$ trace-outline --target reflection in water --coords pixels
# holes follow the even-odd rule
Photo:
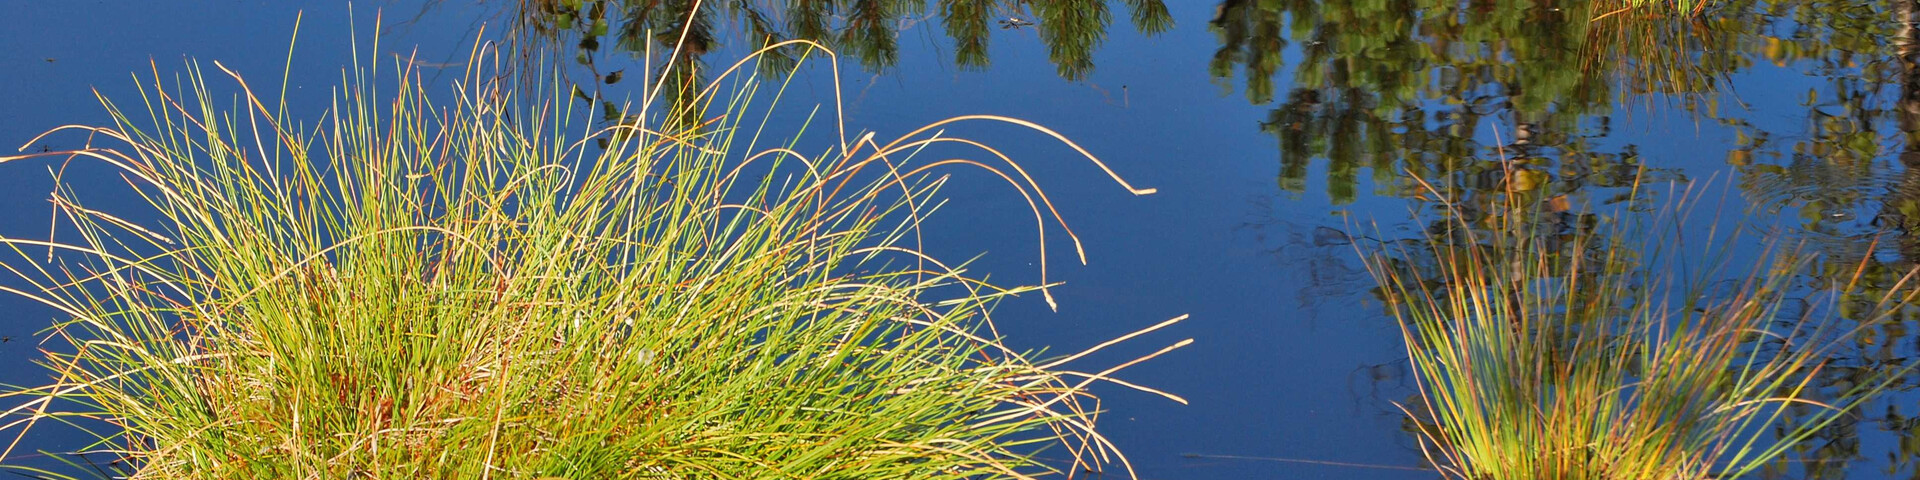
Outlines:
[[[1727,54],[1682,53],[1671,46],[1720,44],[1702,24],[1683,23],[1671,28],[1634,27],[1626,17],[1589,23],[1585,8],[1558,8],[1544,2],[1466,3],[1455,0],[1415,0],[1330,4],[1307,0],[1267,1],[1231,0],[1222,3],[1210,25],[1222,42],[1211,63],[1212,75],[1226,82],[1239,74],[1250,102],[1275,105],[1260,127],[1280,142],[1281,188],[1304,192],[1307,167],[1314,159],[1327,161],[1327,192],[1336,204],[1354,200],[1360,168],[1370,168],[1380,195],[1417,196],[1417,177],[1438,185],[1465,185],[1476,180],[1481,188],[1505,190],[1501,183],[1484,181],[1496,152],[1475,140],[1488,125],[1511,125],[1502,139],[1524,167],[1519,190],[1558,195],[1579,191],[1584,186],[1620,186],[1639,159],[1631,146],[1601,152],[1597,141],[1610,133],[1613,108],[1628,96],[1654,92],[1701,94],[1716,88],[1715,66],[1736,63]],[[1711,108],[1711,97],[1692,95],[1679,98]],[[1289,82],[1290,90],[1276,96],[1275,84]]]
[[[906,0],[798,1],[776,4],[749,1],[649,0],[515,0],[513,36],[530,59],[537,53],[562,53],[556,58],[572,58],[589,72],[594,81],[575,84],[593,86],[577,90],[582,98],[602,98],[598,86],[619,82],[627,68],[641,64],[624,58],[616,64],[611,58],[655,55],[652,64],[670,76],[664,93],[676,101],[693,86],[705,85],[702,56],[731,38],[753,48],[799,39],[819,42],[877,72],[893,67],[899,60],[901,32],[924,23],[937,23],[953,43],[953,63],[965,69],[984,69],[989,65],[988,42],[995,31],[1036,32],[1061,78],[1081,81],[1094,69],[1092,54],[1104,41],[1115,12],[1108,0]],[[1132,26],[1149,35],[1171,29],[1173,21],[1163,0],[1126,0],[1123,7]],[[784,49],[771,52],[760,61],[764,72],[789,72],[806,50]],[[609,123],[626,118],[612,103],[603,103]]]
[[[1337,204],[1354,200],[1361,167],[1373,169],[1373,183],[1384,195],[1411,196],[1411,178],[1441,181],[1498,155],[1495,146],[1538,166],[1539,180],[1524,183],[1564,193],[1586,186],[1617,186],[1639,157],[1633,145],[1613,145],[1613,125],[1631,120],[1632,103],[1664,101],[1703,120],[1751,128],[1739,115],[1750,114],[1735,95],[1721,95],[1724,79],[1761,63],[1802,66],[1836,84],[1836,95],[1877,91],[1892,76],[1887,60],[1861,54],[1885,51],[1894,28],[1877,9],[1830,1],[1727,1],[1696,21],[1616,15],[1595,22],[1589,5],[1576,2],[1464,2],[1457,0],[1401,0],[1332,5],[1308,0],[1261,1],[1225,0],[1209,25],[1222,42],[1212,61],[1212,75],[1224,82],[1241,82],[1250,102],[1275,106],[1261,128],[1280,141],[1281,187],[1305,192],[1305,174],[1312,161],[1326,161],[1329,179],[1325,189]],[[1872,148],[1844,138],[1818,138],[1813,149],[1796,145],[1795,151]],[[1756,153],[1778,155],[1780,146],[1749,145],[1731,152],[1728,160],[1751,162]],[[1807,112],[1838,116],[1865,112],[1812,108]],[[1480,143],[1491,134],[1501,135],[1503,146]],[[1744,138],[1764,140],[1770,133],[1747,131]],[[1274,90],[1281,82],[1292,85],[1284,94]]]
[[[1615,130],[1640,129],[1633,114],[1654,109],[1685,112],[1702,125],[1721,127],[1732,134],[1724,162],[1735,171],[1734,186],[1764,214],[1781,214],[1794,228],[1786,232],[1823,255],[1806,276],[1805,285],[1845,285],[1858,267],[1868,273],[1833,309],[1856,321],[1882,314],[1870,300],[1916,283],[1900,281],[1920,258],[1920,169],[1920,96],[1920,5],[1913,1],[1725,0],[1692,20],[1661,16],[1614,15],[1595,22],[1591,2],[1412,0],[1325,2],[1311,0],[1221,0],[1209,25],[1220,42],[1209,69],[1219,83],[1241,86],[1249,102],[1272,107],[1259,127],[1278,141],[1279,187],[1295,194],[1321,189],[1338,205],[1360,197],[1364,169],[1373,194],[1432,202],[1424,181],[1461,202],[1469,225],[1500,215],[1510,192],[1534,201],[1607,204],[1628,184],[1685,178],[1670,159],[1643,150]],[[1801,446],[1801,454],[1776,466],[1772,474],[1834,478],[1861,455],[1860,430],[1885,429],[1901,439],[1887,457],[1894,472],[1910,476],[1920,462],[1920,422],[1909,401],[1882,401],[1872,415],[1848,417]],[[1876,326],[1825,373],[1823,386],[1839,391],[1863,378],[1904,367],[1920,346],[1910,333],[1919,312],[1895,312],[1900,320]],[[1799,102],[1764,97],[1753,105],[1729,88],[1729,79],[1748,73],[1779,75],[1782,68],[1800,71],[1812,87]],[[1308,170],[1318,162],[1326,168],[1325,186],[1307,186]],[[1920,387],[1915,377],[1902,388]]]
[[[1355,256],[1354,242],[1378,242],[1371,236],[1352,236],[1340,229],[1328,226],[1310,226],[1288,220],[1283,205],[1278,205],[1270,198],[1260,198],[1250,203],[1254,213],[1237,229],[1250,235],[1266,257],[1280,259],[1302,268],[1305,285],[1296,292],[1286,310],[1296,312],[1308,329],[1317,328],[1316,322],[1327,303],[1346,302],[1354,291],[1363,291],[1372,285],[1372,279]]]

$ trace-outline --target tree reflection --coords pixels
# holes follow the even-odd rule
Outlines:
[[[571,58],[587,69],[593,81],[580,81],[582,97],[599,98],[600,85],[616,83],[635,62],[614,63],[611,59],[649,56],[658,73],[669,75],[663,94],[677,106],[692,86],[705,85],[703,56],[731,41],[750,49],[797,39],[816,41],[876,72],[894,67],[900,59],[900,33],[914,26],[937,21],[953,46],[952,62],[964,69],[984,69],[990,65],[988,49],[994,31],[1036,30],[1061,78],[1081,81],[1095,68],[1091,56],[1105,40],[1115,13],[1108,0],[800,0],[785,2],[733,0],[515,0],[513,36],[528,59],[556,53],[555,58]],[[1121,2],[1130,23],[1145,34],[1157,34],[1172,27],[1172,19],[1163,0],[1128,0]],[[785,72],[795,65],[805,49],[782,49],[761,58],[761,72]],[[626,118],[612,103],[605,103],[609,122]]]
[[[1428,201],[1422,182],[1446,189],[1466,208],[1445,214],[1492,217],[1512,194],[1542,201],[1582,195],[1603,205],[1644,171],[1643,181],[1682,177],[1614,132],[1632,123],[1641,103],[1655,104],[1732,132],[1724,162],[1737,171],[1733,183],[1757,207],[1788,219],[1790,237],[1820,254],[1805,283],[1815,288],[1848,284],[1853,271],[1867,273],[1835,306],[1843,317],[1861,321],[1886,312],[1896,320],[1876,325],[1822,375],[1823,385],[1834,389],[1906,367],[1920,345],[1913,337],[1915,311],[1879,312],[1866,299],[1904,296],[1914,281],[1900,282],[1920,258],[1920,139],[1920,8],[1913,0],[1867,3],[1826,0],[1724,0],[1695,19],[1620,15],[1593,22],[1592,2],[1440,0],[1352,2],[1221,0],[1209,27],[1221,41],[1209,67],[1217,82],[1242,90],[1251,103],[1272,106],[1260,128],[1278,141],[1278,186],[1292,193],[1323,189],[1335,204],[1352,202],[1370,185],[1372,194]],[[1920,421],[1909,396],[1894,396],[1822,432],[1770,473],[1813,478],[1838,477],[1861,453],[1860,432],[1885,429],[1900,439],[1886,474],[1920,478]],[[1781,68],[1799,71],[1810,88],[1802,103],[1770,96],[1764,105],[1746,105],[1738,92],[1724,92],[1730,77]],[[1308,172],[1317,164],[1326,170],[1326,185],[1308,186]]]
[[[1279,141],[1282,189],[1303,193],[1308,164],[1324,159],[1329,175],[1326,191],[1335,203],[1351,202],[1357,193],[1358,168],[1370,168],[1379,194],[1404,196],[1411,177],[1460,173],[1462,168],[1499,156],[1491,147],[1523,147],[1536,172],[1549,175],[1530,185],[1552,186],[1564,193],[1593,182],[1619,184],[1621,179],[1588,177],[1622,168],[1591,168],[1593,158],[1634,160],[1631,146],[1598,151],[1590,140],[1606,134],[1614,107],[1629,95],[1648,92],[1701,93],[1716,89],[1715,68],[1738,60],[1705,49],[1673,50],[1674,45],[1711,45],[1724,40],[1705,34],[1704,24],[1688,23],[1669,29],[1628,28],[1629,17],[1591,23],[1582,9],[1556,7],[1563,2],[1465,3],[1455,0],[1395,0],[1331,5],[1309,0],[1258,1],[1230,0],[1221,3],[1210,25],[1222,41],[1211,62],[1212,75],[1226,83],[1239,74],[1249,101],[1259,104],[1275,102],[1274,86],[1284,80],[1291,85],[1260,127]],[[1501,123],[1508,145],[1482,145],[1486,125]],[[1584,165],[1574,175],[1559,175],[1560,161]],[[1289,80],[1277,77],[1283,64],[1292,66]],[[1709,106],[1712,99],[1689,96],[1682,99]],[[1582,140],[1574,143],[1555,143],[1553,139]]]

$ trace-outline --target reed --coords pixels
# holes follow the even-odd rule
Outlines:
[[[1709,229],[1703,237],[1689,238],[1683,226],[1694,225],[1689,193],[1682,191],[1672,205],[1647,212],[1611,211],[1609,217],[1575,215],[1559,207],[1518,202],[1482,223],[1455,219],[1416,245],[1391,244],[1363,254],[1400,326],[1420,392],[1418,404],[1403,407],[1421,428],[1421,448],[1447,478],[1482,480],[1590,479],[1595,480],[1700,480],[1738,477],[1761,468],[1899,377],[1882,374],[1842,389],[1823,389],[1814,381],[1852,334],[1884,318],[1854,322],[1828,318],[1832,307],[1797,311],[1784,308],[1790,295],[1809,293],[1794,284],[1805,260],[1793,248],[1771,246],[1750,266],[1734,263],[1728,246],[1739,245],[1742,229]],[[1890,295],[1877,299],[1883,306],[1914,299]]]
[[[87,429],[129,469],[116,475],[144,479],[361,478],[1028,478],[1128,462],[1096,426],[1097,401],[1087,390],[1122,368],[1187,344],[1185,340],[1128,363],[1087,371],[1073,368],[1087,352],[1050,360],[1006,346],[991,324],[991,305],[1021,293],[1044,293],[1050,282],[997,288],[918,248],[949,168],[970,168],[1004,180],[1028,199],[1037,222],[1059,220],[1049,199],[1018,165],[984,143],[939,134],[957,121],[1022,125],[1086,154],[1057,133],[1021,120],[981,115],[940,121],[888,141],[869,133],[848,137],[832,104],[831,146],[802,147],[806,124],[779,124],[770,113],[784,86],[750,73],[751,57],[723,72],[691,103],[705,125],[679,125],[658,99],[662,82],[650,76],[635,120],[594,127],[595,106],[575,107],[568,91],[511,69],[490,49],[478,48],[452,95],[435,98],[410,62],[358,64],[345,73],[332,110],[303,124],[288,105],[215,62],[216,72],[192,64],[169,86],[157,69],[132,110],[102,98],[116,123],[103,127],[66,126],[48,134],[85,134],[86,148],[0,158],[0,165],[40,158],[109,164],[130,180],[155,213],[109,213],[84,207],[77,194],[100,192],[109,185],[63,185],[53,200],[75,236],[43,239],[0,238],[14,258],[0,265],[31,285],[1,289],[62,311],[43,361],[54,381],[0,395],[16,403],[0,421],[17,435],[0,450],[0,462],[36,475],[65,476],[18,464],[29,431],[63,423]],[[833,60],[820,46],[798,40],[770,47]],[[965,150],[986,160],[953,160],[930,152]],[[1066,224],[1041,222],[1043,260],[1046,232]]]

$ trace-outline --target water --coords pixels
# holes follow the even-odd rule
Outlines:
[[[1059,14],[1005,10],[983,14],[957,45],[935,9],[882,22],[900,29],[896,50],[853,41],[842,45],[849,126],[892,134],[955,115],[992,112],[1054,127],[1156,195],[1135,198],[1046,137],[1009,127],[963,126],[953,132],[1004,147],[1036,177],[1086,244],[1090,265],[1068,261],[1070,245],[1053,238],[1057,314],[1035,297],[1005,303],[998,317],[1016,345],[1071,351],[1183,313],[1193,320],[1088,361],[1111,365],[1189,336],[1196,345],[1125,371],[1123,378],[1183,395],[1190,407],[1118,388],[1104,389],[1104,431],[1130,455],[1144,478],[1430,478],[1396,407],[1412,394],[1396,327],[1381,309],[1347,235],[1353,222],[1380,225],[1382,238],[1413,238],[1423,226],[1408,215],[1434,208],[1419,182],[1464,187],[1466,202],[1484,202],[1510,187],[1541,197],[1600,203],[1617,196],[1638,167],[1657,180],[1706,180],[1755,226],[1810,243],[1835,264],[1868,263],[1903,272],[1920,253],[1920,179],[1903,166],[1920,157],[1920,93],[1915,6],[1816,1],[1725,1],[1696,23],[1622,16],[1595,23],[1562,2],[1461,2],[1446,0],[1168,2],[1166,15],[1135,20],[1127,2],[1109,4],[1111,24],[1071,26]],[[377,10],[385,25],[380,50],[430,62],[458,63],[476,39],[499,39],[512,18],[501,5],[438,2],[367,4],[232,1],[190,5],[23,1],[0,4],[0,64],[10,67],[0,84],[0,139],[16,145],[55,125],[107,121],[88,88],[131,102],[131,72],[181,73],[183,57],[198,58],[217,91],[231,86],[211,60],[246,75],[255,86],[278,84],[297,12],[303,14],[289,98],[309,118],[319,116],[342,68],[351,64],[349,20],[358,28],[364,57]],[[1036,281],[1033,224],[1016,194],[987,175],[961,173],[948,191],[954,203],[935,219],[932,253],[952,260],[987,253],[976,268],[1004,280]],[[1824,475],[1868,478],[1916,475],[1910,427],[1911,398],[1895,396],[1869,406],[1862,421],[1812,442],[1798,459],[1848,459]],[[0,167],[0,236],[42,238],[48,230],[46,161]],[[1,383],[44,381],[27,363],[53,312],[10,296],[0,301]],[[561,57],[583,52],[592,65],[570,69],[576,81],[621,70],[630,81],[643,71],[614,41],[615,30],[589,52],[569,36]],[[1882,369],[1914,351],[1901,324],[1884,329],[1848,365]],[[715,21],[709,63],[728,62],[749,46],[734,21]],[[827,70],[812,67],[795,83],[796,103],[830,100]],[[106,170],[79,163],[69,175],[109,186],[119,181]],[[139,199],[100,193],[92,208],[134,208]],[[595,91],[615,98],[632,93],[638,82],[596,83]],[[75,148],[81,137],[64,134],[26,148]],[[1504,155],[1530,172],[1510,176],[1494,161]],[[29,439],[57,449],[72,439],[46,433]],[[1783,473],[1802,478],[1815,463],[1795,461]]]

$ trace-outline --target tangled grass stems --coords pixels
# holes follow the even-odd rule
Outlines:
[[[1703,13],[1714,0],[1602,0],[1594,3],[1592,11],[1597,14],[1592,19],[1596,21],[1635,11],[1645,11],[1657,15],[1662,15],[1682,17],[1694,17]]]
[[[154,222],[82,207],[72,186],[61,184],[53,202],[80,240],[0,238],[16,259],[0,265],[32,288],[0,287],[70,316],[49,334],[72,350],[49,349],[43,362],[55,376],[50,385],[11,391],[0,429],[17,432],[0,454],[1,466],[42,421],[89,429],[140,478],[1022,478],[1129,463],[1097,429],[1092,383],[1107,381],[1183,402],[1178,396],[1111,378],[1121,369],[1191,343],[1184,340],[1129,362],[1091,372],[1067,366],[1113,341],[1051,362],[1003,344],[988,313],[998,300],[1052,286],[996,287],[921,252],[917,238],[946,178],[930,168],[969,164],[1005,180],[1027,198],[1042,234],[1060,215],[1024,168],[983,143],[943,136],[939,127],[958,121],[1008,122],[1059,139],[1136,194],[1146,194],[1054,131],[1023,121],[993,116],[960,116],[882,143],[867,133],[850,142],[833,106],[839,145],[809,157],[799,150],[805,124],[785,140],[761,135],[782,129],[759,98],[785,91],[734,66],[685,108],[700,108],[705,124],[625,123],[601,129],[582,126],[566,92],[509,71],[494,51],[478,46],[449,106],[434,102],[410,62],[398,62],[389,88],[376,67],[355,64],[320,125],[298,124],[285,101],[263,101],[239,74],[214,64],[240,88],[233,107],[224,110],[197,63],[169,88],[154,65],[152,84],[141,87],[146,122],[104,97],[113,127],[61,127],[89,138],[81,150],[0,157],[0,165],[42,158],[101,162],[118,169],[158,213]],[[975,146],[998,162],[922,159],[938,148]],[[838,71],[832,51],[801,40],[768,47],[826,56]],[[1064,446],[1069,465],[1051,465],[1035,455],[1052,446]],[[643,117],[682,118],[647,101],[636,107]],[[1115,340],[1125,340],[1177,323],[1184,315]],[[605,134],[614,140],[598,151],[585,140]]]
[[[1421,449],[1445,477],[1467,480],[1700,480],[1738,477],[1761,468],[1899,378],[1900,372],[1879,375],[1831,393],[1812,383],[1851,336],[1886,318],[1864,319],[1853,327],[1814,310],[1794,314],[1784,307],[1804,266],[1804,256],[1774,244],[1745,272],[1732,263],[1728,246],[1739,244],[1740,229],[1711,228],[1704,237],[1708,262],[1695,262],[1682,226],[1691,225],[1692,192],[1684,191],[1650,218],[1637,215],[1558,227],[1544,220],[1561,214],[1517,200],[1484,225],[1454,219],[1446,231],[1430,233],[1422,248],[1391,244],[1363,254],[1401,328],[1421,402],[1403,409],[1421,425]],[[1881,308],[1914,299],[1889,294],[1878,299]]]

